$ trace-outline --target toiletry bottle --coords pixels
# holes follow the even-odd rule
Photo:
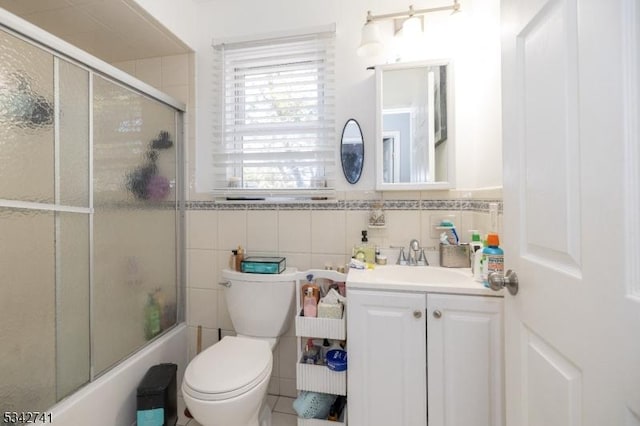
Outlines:
[[[230,257],[229,265],[230,269],[234,270],[238,270],[236,268],[236,259],[238,251],[236,250],[232,250],[232,254]]]
[[[472,236],[470,244],[471,254],[471,267],[474,278],[475,281],[482,282],[482,272],[481,267],[482,251],[484,247],[480,237],[479,231],[475,230],[471,230]]]
[[[358,260],[372,264],[375,263],[375,247],[369,244],[368,239],[368,233],[365,229],[361,231],[362,236],[361,240],[361,244],[355,247],[353,251],[353,257]]]
[[[504,251],[499,246],[499,235],[494,233],[489,233],[487,237],[487,247],[484,248],[482,252],[482,271],[482,279],[485,287],[489,287],[488,279],[488,275],[493,272],[504,273]]]
[[[305,317],[317,317],[317,301],[312,288],[308,287],[304,296],[303,307],[303,313]]]
[[[244,259],[244,249],[240,246],[238,246],[237,252],[235,256],[235,270],[241,272],[242,272],[242,262]]]
[[[149,292],[147,302],[144,309],[145,319],[144,329],[145,335],[146,340],[150,340],[161,332],[160,327],[161,311],[160,307],[153,294]]]

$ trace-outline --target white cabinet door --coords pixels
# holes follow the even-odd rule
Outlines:
[[[428,403],[429,426],[500,426],[504,425],[503,378],[502,298],[473,296],[429,294],[427,298],[428,380]]]
[[[423,426],[427,425],[426,412],[426,324],[425,317],[426,299],[425,294],[401,293],[348,290],[348,318],[347,325],[349,364],[348,368],[349,424],[357,426]]]

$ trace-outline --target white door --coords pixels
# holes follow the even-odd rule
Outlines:
[[[428,380],[428,426],[504,426],[503,367],[503,301],[501,297],[491,297],[441,294],[427,294]]]
[[[639,0],[502,0],[504,196],[504,242],[506,267],[517,272],[521,286],[518,295],[505,297],[506,371],[506,404],[507,426],[640,426],[640,278],[638,122],[638,68],[640,5]]]
[[[423,426],[427,425],[426,394],[426,322],[425,318],[426,298],[424,293],[377,292],[373,291],[349,290],[348,295],[347,330],[349,359],[359,361],[349,363],[348,386],[348,423],[357,426]]]

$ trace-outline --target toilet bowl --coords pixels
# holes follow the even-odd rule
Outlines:
[[[238,335],[224,337],[221,341],[198,354],[187,366],[182,383],[183,398],[192,416],[203,426],[271,426],[270,410],[266,403],[266,396],[272,369],[273,359],[272,351],[276,345],[278,337],[285,333],[292,321],[293,315],[296,269],[287,269],[284,273],[271,275],[249,274],[225,270],[222,274],[227,281],[221,283],[224,287],[224,295],[231,320]]]
[[[182,387],[183,398],[193,417],[204,426],[258,426],[260,412],[266,393],[272,369],[272,351],[269,342],[252,338],[227,336],[218,343],[203,351],[190,362],[185,372]]]

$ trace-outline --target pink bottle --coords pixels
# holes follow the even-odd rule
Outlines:
[[[303,313],[305,317],[317,317],[317,301],[313,293],[313,288],[307,288],[304,296],[303,303]]]

